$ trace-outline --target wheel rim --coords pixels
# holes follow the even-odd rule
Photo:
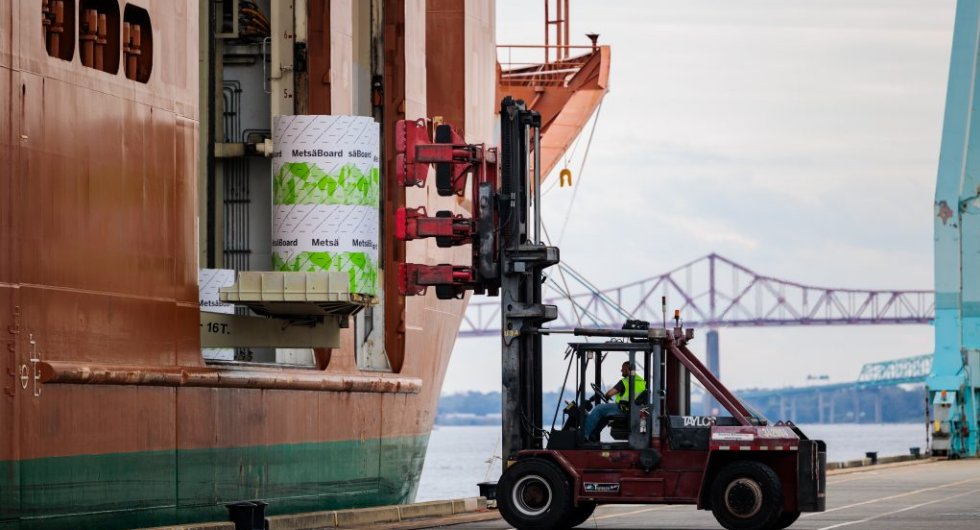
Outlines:
[[[511,496],[513,505],[517,511],[526,516],[533,517],[540,515],[548,509],[552,501],[552,490],[550,484],[542,477],[538,475],[528,475],[518,480],[512,490]]]
[[[725,502],[727,511],[736,517],[744,519],[752,517],[761,511],[762,503],[762,489],[758,482],[748,478],[740,478],[730,482],[725,491]]]

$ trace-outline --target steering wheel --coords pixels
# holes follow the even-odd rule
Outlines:
[[[592,389],[594,390],[596,396],[597,396],[601,399],[603,403],[609,403],[610,399],[601,389],[595,382],[590,384]]]

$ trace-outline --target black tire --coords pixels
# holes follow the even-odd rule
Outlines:
[[[437,246],[441,248],[451,248],[453,245],[453,237],[443,237],[437,236],[436,238]],[[436,218],[452,218],[454,214],[451,211],[441,210],[436,212]]]
[[[453,165],[448,163],[435,163],[436,175],[437,193],[441,196],[453,196]],[[447,144],[452,142],[452,131],[450,125],[440,125],[435,128],[435,142],[440,143]]]
[[[770,527],[770,530],[782,530],[792,525],[800,516],[802,512],[797,511],[793,512],[783,512],[776,521],[773,526]]]
[[[512,465],[505,471],[498,482],[496,494],[499,512],[510,525],[522,530],[547,530],[567,527],[566,519],[573,508],[571,500],[571,489],[567,479],[562,471],[550,462],[539,458],[527,458]]]
[[[783,497],[781,482],[777,474],[767,465],[752,461],[736,461],[722,468],[713,481],[710,492],[712,511],[717,521],[728,530],[751,530],[772,528],[782,513]]]
[[[592,515],[596,507],[596,503],[586,502],[581,502],[577,507],[573,507],[565,519],[564,524],[567,528],[572,528],[580,525],[587,521]]]

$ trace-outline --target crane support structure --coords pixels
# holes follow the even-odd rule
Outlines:
[[[932,369],[927,381],[933,417],[933,452],[953,457],[978,455],[978,378],[976,372],[980,367],[980,117],[973,111],[978,103],[980,46],[980,0],[959,0],[957,4],[943,129],[934,207],[935,347]]]

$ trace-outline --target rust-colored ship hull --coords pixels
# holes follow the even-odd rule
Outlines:
[[[393,369],[385,374],[358,369],[351,332],[342,334],[342,347],[320,355],[321,365],[311,369],[210,365],[202,359],[197,278],[199,264],[199,165],[202,160],[199,81],[199,5],[191,0],[129,2],[146,10],[153,25],[153,69],[145,83],[127,77],[125,63],[115,75],[83,65],[81,45],[67,60],[50,55],[39,1],[0,2],[0,428],[0,528],[127,528],[226,518],[224,503],[247,499],[264,499],[270,514],[411,502],[414,497],[440,390],[465,305],[463,300],[441,301],[431,295],[406,299],[384,285],[387,352]],[[472,142],[492,142],[496,71],[493,3],[380,0],[384,15],[385,82],[382,133],[390,147],[390,127],[398,118],[451,115]],[[396,262],[466,262],[466,250],[439,249],[434,242],[403,246],[389,240],[384,265],[389,275]],[[465,205],[420,189],[401,190],[391,186],[384,197],[386,210],[404,204],[462,211]],[[327,64],[311,32],[310,69]],[[309,0],[310,13],[323,12],[324,1]],[[311,99],[324,88],[310,83]]]

